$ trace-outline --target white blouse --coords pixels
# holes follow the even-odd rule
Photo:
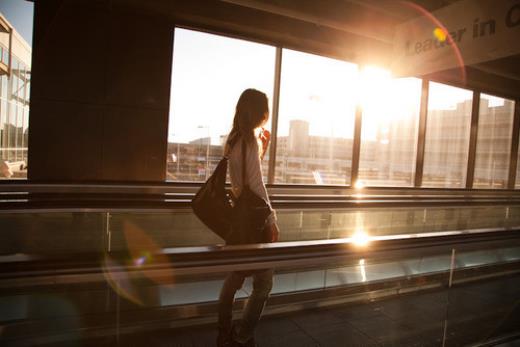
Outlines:
[[[257,141],[253,141],[247,144],[246,151],[246,176],[247,182],[251,190],[260,197],[264,199],[271,208],[272,212],[268,217],[267,222],[268,225],[272,224],[276,222],[276,212],[272,209],[262,175],[260,157],[259,145]],[[228,156],[228,163],[229,171],[233,194],[237,197],[240,195],[243,186],[242,177],[242,142],[240,140],[232,147]]]

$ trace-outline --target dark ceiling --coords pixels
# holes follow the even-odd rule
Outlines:
[[[410,1],[388,0],[322,0],[318,1],[310,0],[220,0],[228,3],[291,18],[321,26],[333,28],[338,30],[372,39],[379,42],[391,45],[393,41],[393,37],[396,26],[421,15],[417,9],[417,5],[431,12],[461,0],[416,0]],[[467,67],[475,72],[470,76],[476,76],[481,72],[485,82],[489,81],[489,77],[496,76],[501,82],[514,81],[520,81],[520,54],[482,63]],[[511,90],[511,94],[515,95],[520,94],[519,90]],[[516,88],[519,84],[513,83],[511,87]]]
[[[395,29],[399,25],[422,14],[416,9],[419,6],[431,12],[461,0],[415,0],[411,1],[391,0],[201,0],[194,1],[179,0],[104,0],[114,7],[119,6],[164,17],[180,26],[238,37],[324,55],[359,63],[387,66],[390,60]],[[468,80],[460,82],[460,70],[447,70],[423,77],[468,87],[520,99],[520,54],[466,67]]]

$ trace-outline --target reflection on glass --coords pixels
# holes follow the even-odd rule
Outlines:
[[[314,184],[348,184],[350,180],[350,173],[352,154],[353,131],[356,103],[357,75],[358,77],[357,65],[319,56],[284,49],[282,58],[281,82],[275,178],[275,183]]]
[[[150,238],[159,248],[172,247],[195,246],[205,246],[223,243],[222,239],[212,232],[190,211],[185,212],[165,213],[110,213],[111,251],[117,251],[126,249],[128,242],[125,230],[129,224],[134,226],[136,230]]]
[[[16,213],[0,213],[0,255],[13,254],[51,254],[68,253],[72,254],[87,253],[95,253],[103,251],[104,222],[102,213],[64,212],[58,212]]]
[[[473,188],[507,188],[508,177],[514,113],[514,101],[483,94],[481,93],[480,104],[475,168]]]
[[[472,95],[471,91],[431,82],[430,82],[424,159],[423,180],[423,186],[428,187],[453,188],[465,188],[466,179],[470,132],[472,103]]]
[[[167,179],[178,181],[204,181],[213,171],[223,154],[222,146],[231,127],[236,103],[242,91],[248,88],[254,88],[266,93],[271,102],[274,79],[275,47],[198,32],[176,28],[174,41],[170,113],[167,160]],[[267,157],[263,160],[264,177],[267,172]]]
[[[421,80],[416,78],[392,79],[389,71],[372,68],[366,68],[361,72],[362,88],[361,100],[363,112],[359,174],[359,179],[364,185],[379,186],[409,186],[413,185],[417,144],[417,137],[421,90]]]

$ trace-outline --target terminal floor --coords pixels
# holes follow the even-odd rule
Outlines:
[[[264,317],[259,324],[256,337],[258,345],[262,347],[351,346],[444,346],[455,346],[475,345],[503,335],[520,333],[520,275],[492,280],[431,292],[425,292],[361,304],[355,304],[308,310],[290,314]],[[216,331],[213,325],[135,335],[122,336],[119,342],[120,346],[137,346],[206,347],[215,346]],[[510,342],[500,346],[519,346],[519,342]]]

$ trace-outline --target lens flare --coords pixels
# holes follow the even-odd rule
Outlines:
[[[124,221],[122,230],[125,237],[129,257],[125,259],[114,259],[108,254],[105,255],[103,261],[103,273],[106,280],[116,294],[138,305],[144,306],[148,300],[144,295],[143,286],[143,280],[151,281],[156,284],[163,285],[172,285],[174,282],[174,270],[169,264],[169,259],[162,251],[162,250],[146,232],[132,223]],[[161,265],[159,270],[157,265]]]
[[[368,245],[370,241],[370,236],[363,230],[357,230],[352,236],[352,241],[354,244],[355,245],[360,247],[364,247]]]
[[[460,50],[458,46],[451,37],[447,34],[448,32],[447,28],[431,13],[421,6],[415,3],[408,1],[400,1],[399,3],[412,9],[416,11],[421,15],[428,19],[432,24],[433,30],[433,34],[440,42],[444,42],[448,40],[452,49],[460,71],[461,76],[460,77],[462,82],[466,84],[466,73],[465,64]]]
[[[139,267],[143,265],[147,262],[148,257],[146,256],[141,256],[141,257],[134,259],[134,265]]]
[[[162,253],[162,250],[146,232],[132,223],[128,222],[124,222],[124,233],[126,240],[129,253],[130,253],[133,264],[140,267],[140,270],[143,275],[154,282],[160,284],[172,284],[174,281],[174,272],[172,268],[163,268],[160,274],[158,271],[152,270],[146,265],[156,265],[160,264],[164,265],[169,263],[169,259],[166,255]]]
[[[117,295],[121,296],[129,301],[139,305],[143,306],[143,302],[139,296],[136,288],[125,267],[114,260],[109,256],[109,255],[105,255],[103,262],[103,274],[107,282]]]
[[[357,180],[354,186],[357,189],[361,189],[365,187],[365,185],[363,181],[359,180]]]
[[[444,30],[438,27],[433,30],[433,34],[436,39],[441,42],[445,42],[447,38],[447,32]]]

